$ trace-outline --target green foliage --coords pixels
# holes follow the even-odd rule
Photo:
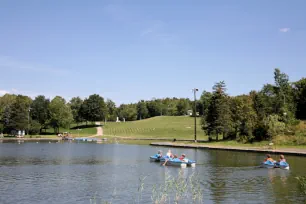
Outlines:
[[[286,128],[286,127],[285,123],[280,121],[280,117],[277,115],[269,115],[267,119],[268,128],[268,132],[267,132],[271,139],[272,139],[276,136],[280,134],[283,134]]]
[[[29,118],[29,113],[30,107],[32,100],[27,96],[18,95],[15,100],[13,104],[11,106],[7,106],[5,110],[5,125],[8,130],[27,130],[28,132]]]
[[[159,116],[161,115],[162,107],[160,102],[156,100],[151,100],[153,101],[147,101],[146,104],[148,112],[148,116],[151,117]]]
[[[96,94],[92,94],[94,95],[90,95],[88,99],[85,99],[81,107],[80,111],[81,117],[85,119],[87,121],[92,121],[92,122],[96,121],[100,121],[105,119],[107,115],[107,107],[104,101],[104,98]]]
[[[81,122],[85,120],[83,119],[81,113],[80,115],[80,110],[83,103],[83,100],[79,97],[74,97],[70,100],[69,104],[72,112],[73,118],[76,123],[80,123]]]
[[[111,100],[109,98],[106,102],[107,112],[107,120],[110,121],[116,121],[117,113],[117,109],[116,104]]]
[[[67,127],[72,123],[73,119],[73,117],[70,106],[67,104],[66,103],[65,99],[59,96],[57,96],[50,102],[49,106],[50,116],[50,123],[51,125],[54,129],[55,133],[58,133],[59,129],[59,127]]]
[[[208,111],[209,104],[211,103],[212,95],[212,93],[205,91],[204,90],[201,96],[199,101],[203,105],[201,106],[203,110],[201,111],[200,110],[200,114],[202,112],[203,113],[199,115],[205,115],[203,116],[207,115]]]
[[[226,86],[223,80],[220,82],[215,84],[213,88],[214,91],[210,100],[210,102],[208,106],[207,115],[205,116],[205,120],[206,121],[202,120],[203,123],[203,127],[206,132],[210,137],[214,134],[216,135],[216,139],[218,140],[219,135],[222,134],[223,138],[227,138],[229,134],[232,130],[232,120],[230,106],[230,99],[226,93]]]
[[[138,102],[137,107],[137,116],[138,114],[137,119],[139,120],[148,118],[149,114],[149,113],[146,102],[142,100],[143,101]]]
[[[231,100],[231,109],[233,126],[232,139],[237,139],[238,141],[245,142],[249,142],[253,140],[254,138],[253,133],[255,129],[257,120],[257,116],[255,110],[254,111],[253,101],[251,97],[246,95],[242,95],[242,96],[233,97]]]
[[[306,177],[304,176],[298,176],[300,177],[295,177],[298,181],[299,186],[302,193],[306,195]]]
[[[306,118],[306,78],[302,78],[302,79],[298,81],[293,84],[295,92],[295,101],[297,110],[296,111],[296,116],[298,119],[302,119],[305,120]]]
[[[40,133],[41,129],[41,125],[38,121],[34,120],[32,120],[30,125],[29,134],[32,135],[36,135]]]
[[[179,116],[183,115],[187,115],[187,112],[190,108],[190,101],[183,99],[179,99],[176,105],[176,115]]]
[[[137,109],[136,104],[124,104],[119,107],[119,115],[122,121],[123,119],[123,118],[127,121],[133,121],[137,119]]]
[[[40,125],[40,130],[48,125],[47,122],[48,122],[50,118],[49,109],[48,109],[50,102],[50,100],[45,98],[46,97],[41,95],[36,97],[31,105],[30,115],[31,115],[32,120],[33,120],[37,121]]]

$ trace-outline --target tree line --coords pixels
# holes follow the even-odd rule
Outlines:
[[[271,140],[278,135],[292,135],[296,134],[294,127],[302,120],[306,120],[306,79],[304,78],[296,82],[290,82],[287,74],[283,73],[278,69],[274,70],[274,84],[265,84],[260,91],[252,91],[248,94],[231,97],[227,94],[226,86],[224,81],[219,82],[214,85],[212,92],[203,92],[201,99],[204,109],[204,113],[202,119],[202,128],[209,137],[210,140],[218,140],[220,136],[224,139],[235,140],[246,142],[265,140]],[[306,130],[301,134],[306,137]]]
[[[192,103],[189,99],[178,98],[155,99],[148,101],[141,100],[137,103],[125,104],[121,104],[118,108],[113,101],[109,99],[105,100],[102,96],[95,94],[91,95],[83,100],[79,97],[75,97],[67,102],[63,97],[57,96],[51,100],[42,95],[37,96],[33,101],[29,96],[6,94],[0,98],[0,131],[9,134],[13,131],[24,130],[30,134],[38,134],[49,128],[54,128],[54,133],[58,133],[60,127],[68,128],[73,123],[77,124],[97,121],[116,121],[117,119],[129,121],[145,119],[156,116],[168,115],[175,116],[186,115]]]
[[[104,121],[116,121],[117,117],[121,120],[131,121],[140,120],[157,116],[179,116],[197,113],[202,118],[201,122],[203,130],[209,136],[210,140],[227,139],[232,139],[244,141],[262,140],[271,138],[278,134],[286,132],[290,132],[290,127],[302,120],[306,120],[306,79],[304,78],[296,82],[290,82],[287,74],[283,73],[278,69],[274,70],[274,84],[265,84],[261,90],[257,91],[252,91],[248,94],[235,96],[228,96],[225,81],[218,82],[214,86],[211,92],[203,91],[202,95],[195,105],[196,110],[194,110],[194,102],[187,98],[169,98],[146,100],[141,100],[137,103],[123,104],[117,107],[115,103],[109,99],[105,100],[102,96],[95,94],[91,95],[83,100],[79,97],[75,97],[67,102],[63,97],[57,96],[51,100],[42,95],[38,96],[33,100],[29,96],[6,94],[0,98],[0,132],[9,133],[14,130],[25,130],[31,134],[37,134],[48,128],[53,128],[55,133],[58,133],[60,127],[68,127],[73,123],[79,124],[85,122]]]

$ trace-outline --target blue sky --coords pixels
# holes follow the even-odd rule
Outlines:
[[[143,99],[166,97],[192,97],[191,89],[195,87],[204,90],[210,91],[215,82],[225,80],[230,95],[247,93],[251,90],[258,90],[266,83],[273,83],[273,70],[277,67],[289,75],[290,79],[294,81],[306,76],[306,0],[289,1],[285,0],[259,0],[249,1],[243,0],[185,1],[181,0],[127,1],[107,1],[97,0],[85,1],[63,0],[32,0],[22,1],[0,0],[0,95],[7,92],[25,94],[31,96],[42,94],[52,98],[58,94],[68,99],[74,96],[86,97],[91,94],[96,93],[113,100],[118,104],[133,102]]]

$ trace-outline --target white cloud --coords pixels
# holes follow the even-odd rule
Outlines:
[[[290,31],[290,28],[280,28],[279,31],[285,33]]]
[[[6,90],[0,90],[0,96],[2,96],[10,92]]]
[[[30,71],[47,73],[54,74],[66,74],[68,73],[67,70],[62,69],[50,68],[43,65],[31,64],[14,59],[11,57],[4,56],[0,56],[0,68],[5,68],[23,70]]]

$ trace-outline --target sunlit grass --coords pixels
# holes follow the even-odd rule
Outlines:
[[[109,122],[103,127],[104,135],[109,136],[134,137],[132,138],[151,138],[156,139],[160,138],[171,139],[194,139],[194,118],[186,116],[159,116],[161,117],[156,117],[148,119],[137,121],[121,123]],[[201,129],[200,118],[197,118],[197,135],[199,140],[207,140],[207,138],[204,134],[204,131]]]

